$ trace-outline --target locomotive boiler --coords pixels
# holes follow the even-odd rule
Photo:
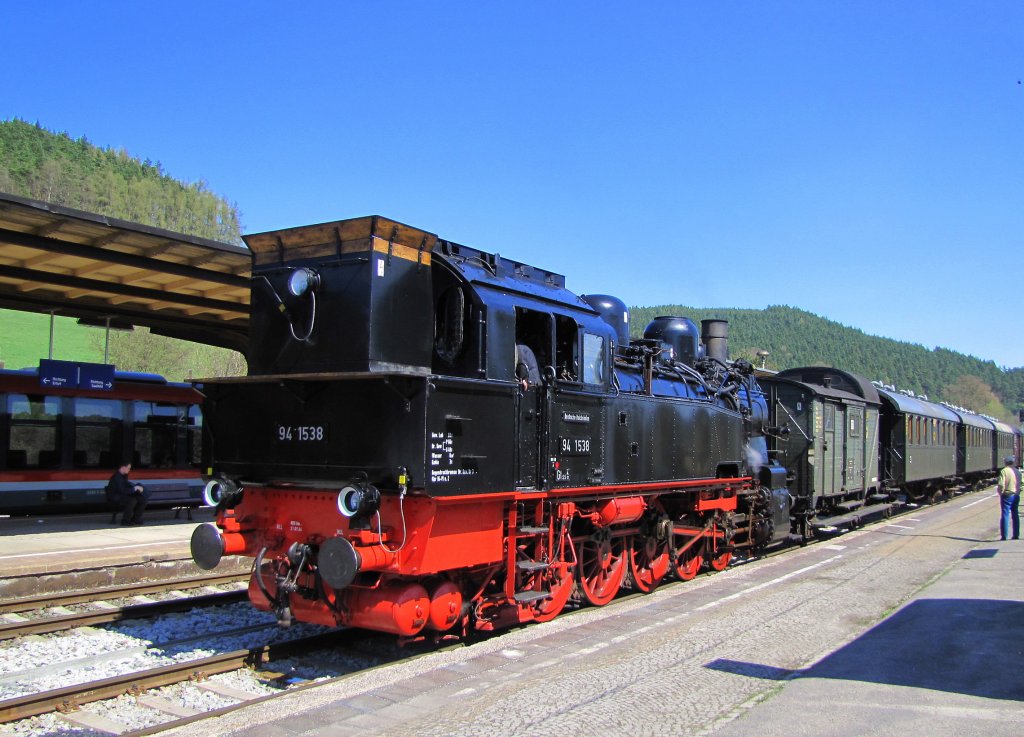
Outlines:
[[[351,625],[406,636],[465,632],[553,618],[572,600],[606,605],[625,584],[648,593],[669,575],[690,579],[704,566],[723,569],[735,551],[759,549],[790,534],[790,501],[785,470],[768,457],[764,433],[768,407],[748,362],[728,360],[728,324],[665,316],[650,323],[642,340],[629,340],[627,311],[621,301],[605,295],[579,296],[566,289],[564,276],[455,243],[382,217],[366,217],[246,236],[253,257],[249,376],[204,381],[204,458],[208,500],[217,504],[216,523],[197,527],[191,545],[198,565],[212,569],[225,554],[256,558],[248,595],[257,607],[276,612],[279,620]]]

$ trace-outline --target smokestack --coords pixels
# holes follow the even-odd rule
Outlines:
[[[728,321],[716,319],[701,320],[701,339],[705,346],[705,354],[707,358],[717,360],[724,363],[728,361]]]

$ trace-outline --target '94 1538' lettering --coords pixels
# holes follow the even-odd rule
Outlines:
[[[276,440],[279,442],[310,442],[325,441],[327,438],[327,426],[321,425],[300,425],[296,426],[284,425],[276,425]]]
[[[587,438],[559,437],[560,456],[583,456],[590,455],[591,451],[591,440]]]

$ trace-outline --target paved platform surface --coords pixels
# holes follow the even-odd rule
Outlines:
[[[0,518],[0,600],[6,593],[17,596],[25,595],[24,585],[14,588],[17,579],[36,579],[36,588],[44,591],[49,574],[64,572],[122,568],[134,566],[179,563],[185,567],[191,559],[188,545],[195,525],[214,519],[212,509],[193,509],[193,520],[189,520],[183,511],[177,519],[171,509],[148,509],[144,526],[128,527],[110,523],[110,514],[94,514]]]
[[[166,733],[177,736],[230,734],[261,737],[360,735],[723,735],[947,735],[959,737],[1021,734],[1024,720],[1024,541],[996,541],[997,500],[988,490],[823,542],[682,584],[661,587],[651,595],[622,598],[605,607],[585,609],[464,647],[433,653],[355,675]]]

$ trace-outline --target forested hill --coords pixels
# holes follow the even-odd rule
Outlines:
[[[65,133],[54,133],[36,124],[14,119],[0,122],[0,191],[178,232],[241,245],[238,207],[211,192],[204,181],[183,183],[166,174],[160,164],[130,156],[126,151],[94,146],[86,138],[72,139]]]
[[[38,125],[15,119],[0,122],[0,192],[16,195],[182,233],[241,245],[238,207],[210,191],[206,182],[182,182],[168,175],[159,163],[139,159],[122,150],[96,147],[85,138],[73,139],[65,133],[54,133]],[[244,359],[233,351],[155,336],[143,328],[130,332],[115,332],[110,335],[110,361],[122,370],[160,373],[174,381],[192,376],[244,374]],[[47,317],[0,309],[0,365],[17,368],[36,365],[39,358],[47,355]],[[55,358],[80,361],[100,361],[104,355],[103,330],[76,324],[72,317],[56,317]]]
[[[1024,367],[1004,371],[994,363],[941,348],[931,350],[923,346],[870,335],[799,309],[785,306],[771,306],[764,310],[740,309],[707,309],[670,305],[630,309],[631,333],[637,338],[652,318],[659,315],[677,315],[689,317],[699,325],[702,319],[715,318],[729,320],[730,355],[735,358],[743,357],[760,367],[759,349],[769,351],[766,368],[775,369],[815,365],[833,366],[926,395],[933,400],[946,400],[1011,421],[1024,406]]]

